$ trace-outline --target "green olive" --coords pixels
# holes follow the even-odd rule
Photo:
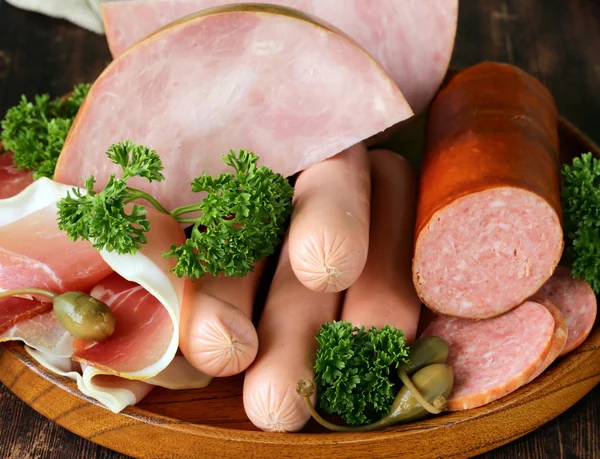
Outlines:
[[[436,363],[446,363],[448,358],[449,348],[448,343],[439,337],[433,336],[428,336],[420,338],[411,345],[408,358],[409,362],[404,364],[400,365],[399,370],[404,369],[409,376],[428,365]]]
[[[65,329],[73,336],[80,339],[88,341],[102,341],[113,335],[115,328],[115,318],[109,306],[93,297],[82,292],[69,292],[55,296],[53,300],[53,311],[58,320]]]
[[[440,402],[445,405],[445,401],[452,390],[454,380],[452,368],[445,364],[436,363],[424,367],[412,375],[411,380],[414,385],[425,399],[434,406]],[[388,425],[415,420],[422,418],[429,414],[427,410],[421,406],[406,386],[402,386],[395,399],[389,414],[386,416],[390,421]]]

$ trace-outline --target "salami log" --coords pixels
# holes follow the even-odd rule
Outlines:
[[[418,294],[429,308],[442,315],[476,319],[491,318],[512,309],[537,291],[553,272],[562,254],[563,244],[559,183],[557,112],[551,94],[533,77],[509,64],[482,63],[461,72],[436,96],[429,114],[426,151],[423,162],[418,204],[413,265],[413,280]]]
[[[568,269],[563,267],[558,267],[553,275],[540,289],[539,294],[549,299],[558,309],[565,318],[568,329],[568,340],[559,356],[563,356],[572,351],[584,342],[591,331],[595,322],[597,313],[597,299],[592,289],[586,281],[579,279],[574,279]]]
[[[190,182],[203,172],[212,175],[231,171],[220,159],[232,149],[248,149],[260,157],[259,163],[287,177],[331,156],[411,116],[412,111],[398,88],[386,73],[362,47],[341,32],[297,10],[265,5],[228,5],[188,17],[155,33],[115,59],[94,83],[71,128],[56,166],[55,181],[80,186],[89,175],[95,175],[97,191],[105,186],[111,174],[121,172],[104,154],[110,145],[127,139],[155,150],[162,158],[164,181],[151,183],[137,176],[127,184],[149,193],[168,209],[197,202],[200,197],[191,191]]]
[[[439,317],[427,327],[422,336],[437,336],[449,343],[448,365],[452,368],[455,377],[453,390],[448,399],[448,411],[456,411],[470,409],[487,404],[512,392],[528,382],[539,370],[549,354],[555,334],[555,320],[547,308],[539,303],[529,301],[500,316],[488,320],[474,321],[468,319]]]

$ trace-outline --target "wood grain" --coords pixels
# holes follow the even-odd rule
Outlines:
[[[596,141],[600,143],[600,126],[597,122],[600,104],[600,4],[595,0],[570,0],[566,2],[539,0],[461,0],[458,32],[452,64],[460,68],[487,59],[514,63],[535,75],[552,91],[561,113]],[[0,0],[0,114],[15,103],[22,94],[32,95],[38,92],[48,92],[52,95],[64,94],[77,82],[93,80],[111,59],[104,37],[90,33],[65,22],[18,10]],[[0,441],[4,448],[0,456],[14,458],[38,457],[43,458],[87,457],[122,458],[126,456],[108,450],[76,436],[43,417],[18,399],[4,386],[0,384],[0,411],[4,422],[0,423]],[[568,411],[529,435],[481,456],[486,459],[511,458],[600,458],[600,385],[587,396]],[[145,401],[160,405],[152,400],[157,394],[153,393]],[[53,392],[40,395],[40,402]]]

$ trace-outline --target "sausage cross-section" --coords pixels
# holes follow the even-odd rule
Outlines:
[[[446,341],[449,346],[448,364],[452,368],[455,377],[453,389],[448,399],[448,411],[465,410],[481,406],[496,400],[512,392],[527,383],[539,370],[544,363],[550,351],[555,334],[555,321],[550,311],[545,306],[532,301],[528,301],[501,316],[486,320],[475,321],[458,318],[438,317],[427,327],[422,336],[436,336]]]
[[[438,93],[430,108],[426,152],[423,160],[418,203],[413,264],[413,282],[422,301],[432,310],[442,315],[475,319],[491,318],[516,307],[537,291],[552,274],[562,254],[563,246],[559,181],[557,110],[551,94],[534,77],[509,64],[482,63],[459,73]]]

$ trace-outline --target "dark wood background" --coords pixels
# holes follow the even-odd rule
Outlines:
[[[463,67],[485,60],[509,62],[519,66],[539,78],[550,90],[554,96],[560,112],[596,142],[600,144],[600,0],[460,0],[459,22],[452,66]],[[68,92],[75,83],[93,81],[110,61],[110,55],[104,37],[86,31],[67,22],[16,9],[0,0],[0,118],[24,93],[28,96],[44,92],[57,96]],[[19,400],[0,383],[0,456],[6,458],[122,458],[126,457],[82,439],[45,419]],[[600,385],[594,391],[565,413],[529,435],[480,457],[486,459],[600,458]]]

